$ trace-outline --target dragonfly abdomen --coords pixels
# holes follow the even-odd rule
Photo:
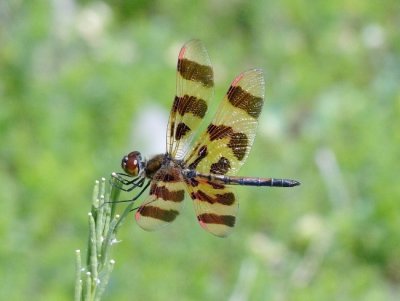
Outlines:
[[[285,179],[268,178],[248,177],[230,176],[211,174],[202,174],[192,171],[192,175],[198,177],[207,179],[209,181],[213,182],[213,181],[222,183],[228,185],[233,185],[256,186],[279,187],[292,187],[300,185],[300,182],[296,181],[297,180]]]
[[[228,185],[234,185],[257,186],[280,187],[291,187],[296,186],[300,184],[298,181],[287,179],[266,178],[250,177],[233,177],[225,176],[224,183]]]

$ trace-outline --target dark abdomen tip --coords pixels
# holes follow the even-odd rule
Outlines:
[[[301,183],[299,181],[287,179],[283,179],[282,182],[282,187],[290,187],[299,186]]]

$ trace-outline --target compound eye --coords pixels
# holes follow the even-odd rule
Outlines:
[[[126,156],[124,156],[121,162],[121,166],[124,171],[129,175],[133,176],[137,176],[139,174],[142,164],[142,160],[141,155],[139,152],[135,151],[130,153]]]

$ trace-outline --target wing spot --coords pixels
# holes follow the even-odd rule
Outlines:
[[[191,131],[191,129],[184,123],[182,122],[178,124],[176,129],[175,136],[176,140],[180,140],[181,138],[187,134],[187,132]]]
[[[228,126],[222,125],[218,125],[210,124],[207,129],[207,133],[208,133],[210,137],[209,136],[210,141],[212,141],[218,139],[222,139],[227,136],[231,135],[233,132],[232,128]]]
[[[210,181],[205,182],[210,185],[210,187],[211,185],[213,189],[224,189],[225,187],[225,185],[223,184],[218,183]]]
[[[218,139],[222,139],[228,136],[231,139],[227,145],[230,149],[231,148],[233,153],[238,160],[243,160],[247,152],[247,149],[249,144],[249,140],[246,134],[242,133],[238,133],[234,132],[232,128],[224,125],[218,125],[210,124],[207,129],[209,136],[210,141]]]
[[[199,181],[195,180],[197,179],[192,178],[187,180],[190,182],[188,182],[190,186],[191,185],[193,187],[197,187],[199,185]]]
[[[202,118],[204,117],[207,110],[207,104],[205,100],[192,96],[185,94],[185,95],[181,97],[175,96],[174,103],[172,108],[173,112],[178,112],[182,116],[187,113],[191,113],[195,116]]]
[[[221,157],[217,163],[213,163],[210,168],[210,172],[216,174],[223,175],[227,173],[231,167],[229,160],[225,157]]]
[[[235,195],[231,192],[227,192],[229,193],[220,194],[216,194],[216,202],[227,206],[232,205],[235,201]]]
[[[228,89],[227,97],[230,103],[234,106],[245,111],[248,115],[256,119],[258,118],[261,112],[263,105],[263,98],[255,96],[242,89],[240,86],[230,86],[229,91]]]
[[[217,194],[213,197],[207,194],[201,190],[196,191],[198,192],[192,192],[191,195],[192,199],[194,199],[212,204],[217,203],[224,205],[230,206],[231,205],[235,202],[235,196],[233,193],[229,192],[222,194]]]
[[[204,145],[200,147],[198,151],[198,155],[197,157],[189,166],[190,169],[195,169],[197,166],[208,154],[207,146]]]
[[[178,71],[184,79],[199,82],[206,87],[214,87],[213,75],[213,71],[210,66],[202,65],[188,59],[184,58],[178,58],[178,64],[177,69]]]
[[[230,141],[227,145],[232,149],[233,153],[238,160],[243,160],[246,154],[248,146],[248,140],[247,136],[243,133],[234,133],[231,137]]]
[[[198,215],[198,218],[199,222],[202,222],[206,224],[220,224],[225,225],[229,227],[234,227],[235,223],[235,216],[229,215],[220,215],[209,213],[206,213]]]
[[[174,210],[165,210],[158,207],[147,205],[142,207],[137,211],[141,214],[140,215],[145,217],[149,217],[167,222],[171,222],[175,220],[175,219],[179,213],[178,211]]]
[[[155,196],[159,199],[162,199],[166,201],[179,202],[183,201],[184,197],[184,190],[178,190],[172,191],[167,188],[164,186],[157,186],[157,183],[153,183],[150,189],[150,194]]]

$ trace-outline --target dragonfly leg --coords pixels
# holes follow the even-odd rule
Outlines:
[[[139,193],[135,195],[132,199],[126,200],[120,200],[112,202],[104,202],[107,203],[127,203],[136,201],[143,193],[148,187],[150,184],[150,179],[144,186]],[[143,186],[143,182],[145,181],[144,177],[143,180],[141,187]],[[138,209],[136,208],[134,209],[133,209],[130,211]]]
[[[118,181],[125,186],[131,186],[127,188],[126,188],[118,186],[110,179],[110,184],[115,187],[116,187],[121,190],[124,191],[128,192],[131,191],[137,187],[142,187],[145,180],[145,178],[139,176],[139,177],[134,178],[131,180],[129,180],[123,177],[133,178],[131,176],[126,174],[120,173],[115,173],[115,176],[113,173],[113,177]]]

